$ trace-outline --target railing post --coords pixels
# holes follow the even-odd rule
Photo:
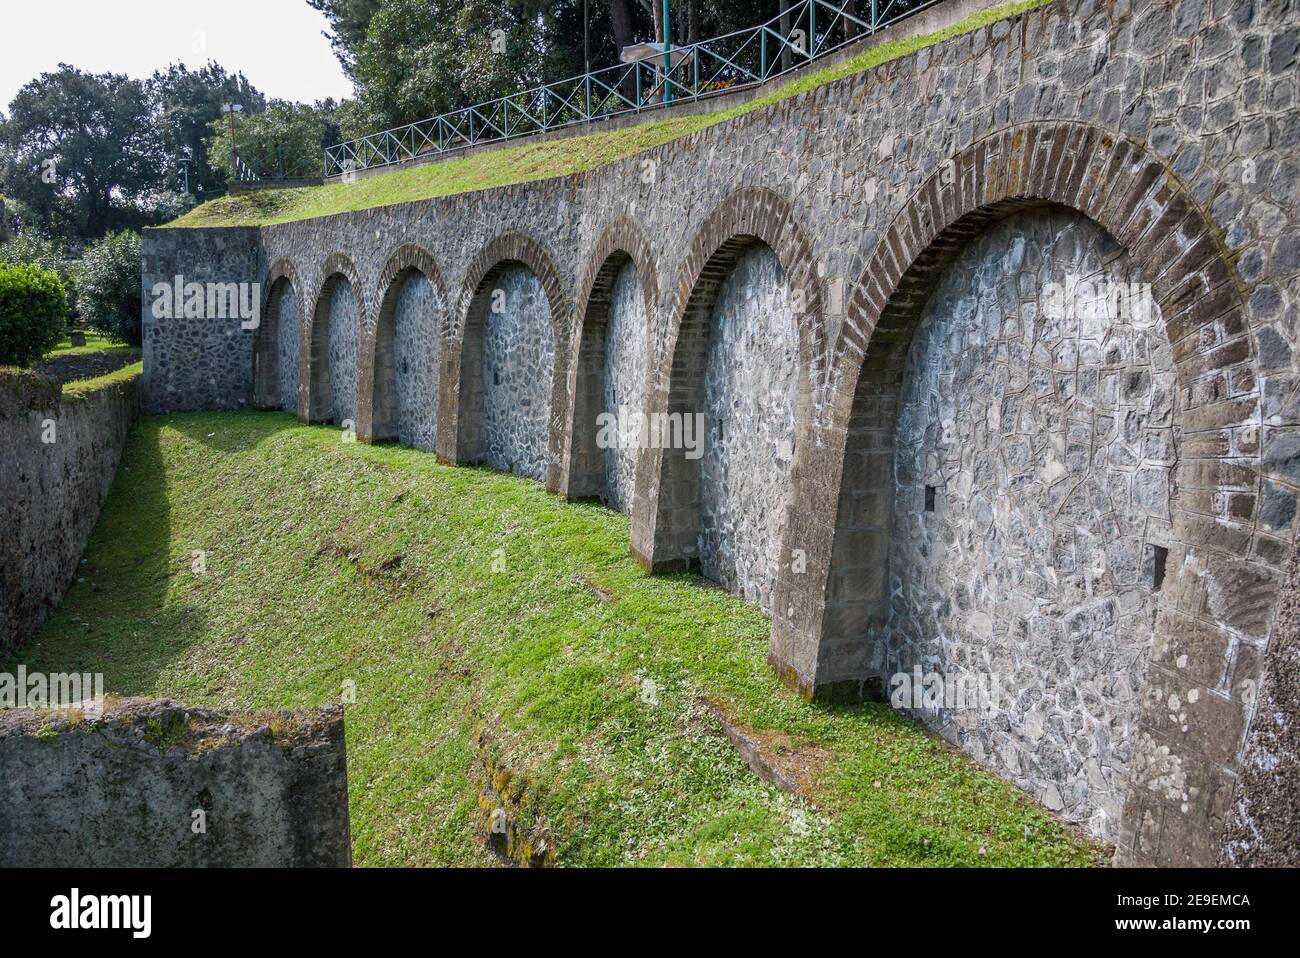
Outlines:
[[[672,65],[671,60],[671,22],[669,16],[669,5],[668,0],[663,0],[662,17],[664,44],[664,78],[663,101],[666,106],[670,106],[672,101],[671,80]]]
[[[844,42],[865,28],[870,35],[880,30],[886,11],[879,0],[867,0],[870,11],[866,25],[853,13],[854,25],[850,31],[846,0],[795,0],[769,23],[760,24],[760,81],[766,81],[770,70],[774,75],[788,71],[793,65],[792,25],[797,27],[802,17],[799,6],[808,7],[808,34],[804,50],[805,62],[813,60],[822,50],[817,21],[817,6],[825,5],[833,18],[827,24],[827,46],[833,48],[836,22],[844,23]],[[366,169],[374,165],[399,161],[406,155],[415,157],[426,143],[441,151],[465,135],[450,124],[449,113],[387,131],[357,138],[325,149],[321,156],[327,176],[349,171],[353,168]],[[656,90],[662,82],[662,92],[655,105],[672,105],[675,68],[670,30],[664,32],[662,75],[655,56],[629,64],[634,73],[634,112],[641,113],[648,100],[642,77],[642,70],[655,70],[652,82]],[[528,131],[513,130],[508,96],[465,108],[468,125],[468,142],[472,144],[499,131],[502,140]],[[584,119],[590,124],[596,108],[625,111],[626,72],[622,72],[617,89],[593,98],[593,74],[588,63],[582,76]],[[700,70],[700,48],[703,42],[678,46],[682,52],[683,79],[679,86],[686,90],[685,49],[689,47],[692,58],[689,79],[691,92],[683,98],[697,99],[703,94]],[[555,121],[550,114],[549,99],[552,84],[517,93],[529,107],[535,105],[525,97],[541,90],[540,129],[548,132]],[[486,112],[476,130],[474,118],[478,106],[488,110],[498,101],[502,106],[500,127],[490,121]],[[710,48],[710,55],[719,57],[726,68],[753,77],[752,70]],[[246,163],[236,162],[233,174],[237,179],[257,178],[258,174]],[[770,30],[780,41],[780,50],[769,53],[766,33]],[[561,119],[571,106],[572,89],[561,100]],[[745,45],[752,41],[752,31],[742,30],[726,36],[746,36]],[[330,152],[343,149],[351,152],[346,171],[342,152]],[[425,123],[433,124],[427,136],[422,128]],[[524,116],[538,122],[524,107]],[[901,19],[915,10],[896,14]],[[277,167],[283,168],[283,160],[277,159]],[[425,143],[417,145],[417,134]],[[569,85],[576,77],[561,82]],[[667,25],[667,15],[660,21]]]

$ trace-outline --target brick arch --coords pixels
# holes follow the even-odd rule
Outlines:
[[[869,635],[889,609],[887,510],[892,508],[892,458],[893,431],[904,360],[929,292],[966,243],[1003,216],[1044,205],[1075,210],[1100,225],[1122,246],[1149,283],[1174,357],[1176,467],[1166,566],[1121,831],[1122,861],[1174,864],[1211,863],[1237,760],[1233,731],[1248,721],[1239,688],[1255,675],[1236,674],[1226,654],[1222,675],[1199,687],[1200,712],[1184,731],[1170,725],[1165,699],[1185,693],[1197,679],[1182,672],[1177,657],[1234,648],[1243,636],[1266,639],[1279,571],[1258,560],[1260,469],[1257,437],[1260,409],[1245,297],[1213,222],[1170,172],[1138,144],[1080,123],[1035,123],[992,134],[940,165],[908,200],[875,244],[847,304],[843,335],[834,349],[824,413],[797,450],[792,481],[796,500],[811,504],[788,521],[782,554],[803,549],[807,570],[800,575],[784,565],[774,604],[770,662],[785,682],[815,700],[855,699],[872,690]],[[1225,483],[1241,490],[1251,504],[1245,517],[1201,512]],[[1186,800],[1173,800],[1157,780],[1169,771],[1170,755],[1197,779]],[[1245,423],[1240,441],[1227,434]]]
[[[312,305],[300,338],[299,419],[305,422],[323,422],[330,407],[331,373],[328,354],[328,314],[331,297],[340,279],[347,279],[355,298],[358,317],[358,350],[363,339],[368,313],[365,290],[360,282],[359,273],[351,259],[345,254],[337,252],[327,257],[321,266],[311,301]]]
[[[659,297],[658,261],[644,229],[630,217],[624,214],[611,222],[600,235],[591,253],[583,259],[586,266],[573,313],[574,328],[571,332],[567,390],[568,406],[564,417],[562,470],[559,490],[568,498],[604,498],[605,491],[604,451],[597,448],[597,417],[604,407],[606,336],[611,291],[617,277],[629,262],[637,272],[647,319],[647,346]]]
[[[646,412],[650,415],[697,410],[714,303],[720,284],[746,251],[764,244],[775,253],[795,298],[800,350],[797,422],[810,414],[814,384],[821,380],[825,335],[821,288],[811,244],[788,201],[767,188],[740,188],[726,197],[709,215],[695,235],[672,290],[670,318],[657,364],[653,365],[647,381]],[[639,457],[632,517],[632,551],[642,565],[654,572],[686,569],[692,564],[700,525],[699,466],[686,459],[683,450],[644,448]]]
[[[406,280],[414,273],[422,274],[433,287],[443,313],[438,325],[440,339],[445,341],[447,294],[441,271],[432,253],[420,244],[407,242],[400,245],[391,253],[379,275],[370,302],[377,304],[373,325],[363,324],[360,352],[359,392],[357,434],[360,441],[369,442],[396,437],[398,428],[395,386],[395,327],[397,298]]]
[[[259,408],[282,408],[286,397],[279,395],[279,360],[278,341],[280,325],[283,319],[279,310],[285,284],[293,289],[297,311],[292,318],[295,328],[300,331],[304,289],[296,266],[289,257],[281,257],[274,262],[268,270],[263,281],[259,320],[254,346],[251,404]]]
[[[482,297],[496,278],[513,266],[524,265],[537,277],[548,301],[554,349],[554,359],[550,388],[550,413],[548,426],[546,488],[553,491],[558,489],[563,438],[563,415],[567,381],[566,362],[569,326],[572,303],[568,282],[555,264],[554,258],[542,244],[521,232],[510,231],[492,238],[468,265],[444,340],[445,354],[439,386],[439,416],[437,450],[440,458],[450,462],[475,462],[481,458],[482,421],[480,368],[481,322],[475,322],[475,312],[483,307]]]

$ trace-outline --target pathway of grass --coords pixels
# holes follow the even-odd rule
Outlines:
[[[425,199],[587,171],[828,83],[898,58],[945,39],[980,28],[1045,4],[1050,0],[1019,0],[971,16],[947,29],[873,47],[844,62],[803,76],[765,95],[726,110],[690,116],[673,116],[620,129],[507,147],[343,183],[286,190],[264,190],[229,195],[200,205],[167,226],[181,227],[242,226],[281,223],[421,199]]]
[[[481,470],[442,466],[418,450],[344,443],[336,429],[303,426],[284,414],[245,412],[144,418],[134,429],[77,579],[64,603],[20,658],[32,671],[103,671],[112,693],[170,696],[187,703],[250,708],[306,706],[340,699],[344,682],[355,682],[357,701],[346,710],[354,859],[365,865],[482,864],[492,861],[478,836],[475,804],[482,782],[472,732],[487,727],[504,762],[528,782],[532,813],[553,830],[560,864],[668,864],[1083,865],[1103,860],[1105,850],[1079,839],[1017,790],[882,707],[828,709],[807,704],[778,684],[765,662],[767,621],[761,612],[692,577],[647,578],[627,553],[627,519],[599,506],[565,504],[529,481]],[[757,780],[701,704],[705,698],[817,759],[807,801],[793,799]]]
[[[72,347],[70,335],[65,335],[58,345],[45,355],[49,358],[64,355],[117,350],[125,350],[131,348],[100,333],[92,331],[85,331],[85,345]]]

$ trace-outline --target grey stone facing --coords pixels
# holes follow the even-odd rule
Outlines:
[[[330,403],[325,418],[339,425],[349,421],[355,425],[357,416],[360,338],[356,296],[348,279],[341,279],[333,288],[328,311],[328,356],[331,391]]]
[[[55,713],[23,709],[0,712],[0,764],[7,772],[0,780],[0,867],[348,867],[351,863],[343,711],[341,706],[257,715],[185,707],[167,700],[128,699],[108,706],[100,717],[78,711]]]
[[[789,474],[794,452],[795,407],[798,390],[798,333],[787,284],[776,254],[763,245],[746,251],[723,281],[714,308],[709,352],[704,372],[703,409],[705,427],[701,474],[701,526],[699,546],[700,565],[704,575],[768,610],[781,556],[779,547],[790,491]]]
[[[882,680],[918,667],[954,682],[983,680],[987,698],[920,712],[921,718],[1098,838],[1117,839],[1159,593],[1145,558],[1168,544],[1174,387],[1169,347],[1161,341],[1156,310],[1142,301],[1143,277],[1104,230],[1075,212],[1051,211],[1009,217],[967,246],[944,273],[925,307],[910,348],[895,434],[893,523],[889,557],[890,612],[877,647]]]
[[[649,323],[643,293],[635,264],[629,260],[619,271],[610,293],[604,360],[605,368],[602,411],[618,423],[618,434],[609,436],[614,442],[605,444],[603,451],[605,485],[604,498],[611,507],[626,513],[630,511],[633,498],[642,419],[645,412],[645,380],[648,367],[648,335]]]
[[[111,383],[96,389],[64,397],[60,384],[32,371],[0,368],[0,516],[0,661],[6,658],[30,638],[58,604],[70,585],[111,484],[130,428],[139,411],[138,377]]]
[[[413,273],[403,283],[398,296],[395,321],[396,325],[396,384],[398,400],[398,439],[402,444],[430,451],[434,450],[436,439],[441,350],[440,327],[444,308],[431,282],[423,274]]]
[[[484,300],[482,355],[484,406],[484,461],[498,469],[542,481],[546,476],[552,376],[555,352],[549,313],[549,306],[538,278],[523,266],[504,271]]]
[[[233,409],[250,403],[252,396],[252,362],[255,330],[244,330],[238,317],[222,319],[194,318],[161,319],[155,316],[153,290],[158,283],[172,287],[178,276],[186,283],[259,283],[259,230],[255,228],[226,228],[218,229],[149,229],[142,244],[142,341],[145,366],[141,384],[141,399],[145,413],[207,409]]]
[[[298,406],[300,350],[300,306],[297,293],[291,284],[285,283],[274,304],[276,312],[276,363],[278,387],[278,405],[280,409],[297,414]]]

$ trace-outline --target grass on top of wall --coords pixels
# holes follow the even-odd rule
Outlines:
[[[1089,865],[1106,861],[1108,849],[1078,837],[1020,791],[882,705],[832,708],[808,704],[780,684],[765,662],[769,622],[761,611],[692,576],[648,577],[628,553],[628,519],[598,505],[565,503],[530,481],[481,469],[442,466],[429,454],[402,447],[345,443],[336,428],[302,425],[284,413],[236,412],[145,417],[136,424],[78,575],[65,600],[19,658],[33,672],[103,671],[109,693],[169,697],[188,704],[244,709],[301,707],[341,700],[345,682],[355,683],[355,703],[345,705],[353,853],[361,865],[480,865],[494,861],[480,837],[478,796],[485,781],[475,731],[489,731],[497,773],[510,769],[528,821],[549,828],[559,865]],[[761,782],[723,736],[704,702],[715,703],[804,768],[805,796],[796,799]]]
[[[843,62],[796,79],[767,94],[727,110],[691,116],[673,116],[624,128],[498,149],[364,178],[350,184],[332,183],[321,186],[231,194],[202,204],[168,225],[175,227],[202,227],[268,225],[560,176],[590,170],[796,95],[823,84],[888,62],[940,41],[1046,4],[1050,0],[1022,0],[975,14],[942,31],[880,44]]]
[[[139,360],[108,373],[90,378],[76,380],[65,383],[62,388],[63,397],[86,395],[113,384],[127,381],[142,375],[143,371],[143,360]]]

